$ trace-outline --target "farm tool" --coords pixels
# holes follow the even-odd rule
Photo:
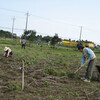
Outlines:
[[[86,67],[89,61],[86,61],[83,65],[78,68],[74,73],[77,73],[82,67]]]
[[[85,66],[81,66],[73,73],[76,73],[83,67]]]
[[[74,73],[76,73],[83,67],[87,66],[87,65],[89,61],[87,61],[83,64],[85,65],[80,66]]]

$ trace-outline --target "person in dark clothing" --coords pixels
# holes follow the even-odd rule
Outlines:
[[[26,40],[24,39],[21,40],[22,48],[26,49],[25,48]]]

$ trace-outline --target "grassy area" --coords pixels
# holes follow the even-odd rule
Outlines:
[[[83,100],[87,99],[87,95],[89,99],[93,99],[94,97],[94,100],[98,99],[100,96],[100,83],[95,79],[94,81],[93,79],[91,83],[86,83],[82,82],[79,78],[79,76],[84,76],[85,70],[87,68],[84,68],[77,73],[78,74],[73,74],[76,69],[80,66],[82,54],[76,50],[76,48],[57,47],[54,49],[49,47],[45,45],[41,46],[34,45],[31,47],[27,46],[26,49],[22,49],[21,46],[22,45],[12,45],[4,44],[4,42],[3,41],[3,45],[0,46],[0,79],[1,77],[0,85],[5,87],[0,90],[0,98],[3,100],[9,99],[10,100]],[[19,68],[20,67],[22,67],[22,60],[24,61],[25,65],[25,88],[23,92],[21,89],[21,72]],[[3,57],[3,50],[5,46],[9,46],[12,50],[13,52],[13,56],[7,58]],[[100,59],[100,54],[96,54],[97,55],[98,63]]]

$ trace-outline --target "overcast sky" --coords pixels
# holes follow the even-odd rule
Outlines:
[[[12,29],[13,17],[15,17],[14,26],[14,33],[15,33],[19,36],[21,36],[22,35],[25,28],[26,22],[26,15],[27,11],[29,13],[28,20],[27,29],[30,30],[34,30],[40,35],[45,35],[54,36],[56,32],[57,33],[59,37],[67,39],[77,40],[79,39],[81,26],[82,26],[82,37],[80,37],[84,40],[92,41],[96,43],[100,43],[100,4],[100,0],[0,0],[0,29],[6,30],[12,32]]]

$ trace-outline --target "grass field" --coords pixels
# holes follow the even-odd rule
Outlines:
[[[4,44],[0,46],[0,100],[100,100],[100,83],[97,79],[96,69],[93,75],[93,78],[91,83],[85,83],[78,78],[85,75],[85,67],[80,70],[77,74],[73,74],[76,69],[80,66],[82,54],[75,49],[73,48],[65,48],[58,47],[55,49],[45,46],[38,46],[26,47],[26,49],[22,49],[20,45],[14,45]],[[22,90],[21,85],[21,80],[22,73],[20,69],[18,68],[22,67],[22,60],[24,61],[25,67],[25,85],[24,90]],[[8,58],[4,57],[3,56],[3,51],[4,47],[9,45],[13,52],[13,56]],[[99,64],[100,60],[100,54],[96,54],[98,60],[97,64]]]

